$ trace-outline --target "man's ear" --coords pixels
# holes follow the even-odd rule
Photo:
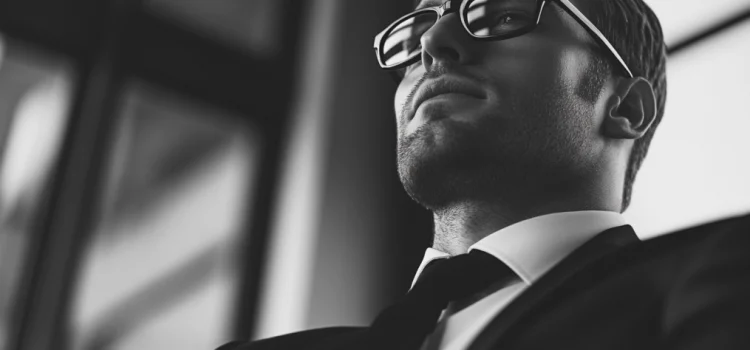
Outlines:
[[[652,85],[645,79],[641,77],[627,79],[620,79],[616,87],[615,92],[608,102],[607,108],[607,112],[604,119],[602,129],[605,136],[617,139],[639,139],[647,132],[654,121],[657,114],[656,98]]]

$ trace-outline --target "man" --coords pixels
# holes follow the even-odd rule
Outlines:
[[[250,343],[229,343],[223,349],[734,349],[750,349],[750,259],[744,257],[750,245],[750,219],[730,219],[641,243],[620,214],[629,206],[633,182],[664,111],[666,95],[665,47],[659,21],[642,0],[421,0],[416,11],[397,20],[376,37],[375,46],[380,67],[391,71],[400,81],[395,98],[398,132],[399,175],[409,196],[434,213],[435,231],[433,247],[427,250],[410,292],[400,302],[384,311],[370,326],[314,330]]]

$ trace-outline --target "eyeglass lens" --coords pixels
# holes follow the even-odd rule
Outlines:
[[[486,38],[508,36],[532,26],[536,23],[538,7],[536,0],[469,0],[464,9],[462,21],[466,24],[469,33],[478,38]],[[411,16],[405,18],[384,35],[382,50],[382,62],[390,68],[408,60],[421,51],[421,36],[434,25],[438,18],[437,13],[433,11],[418,11]]]
[[[421,38],[424,33],[432,27],[437,20],[438,14],[433,11],[423,11],[405,19],[386,34],[383,46],[383,61],[386,66],[394,66],[409,59],[416,53],[421,51]]]

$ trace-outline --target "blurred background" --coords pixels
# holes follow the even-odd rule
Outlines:
[[[407,289],[431,235],[431,215],[411,202],[402,190],[395,170],[395,127],[392,103],[395,84],[377,65],[372,48],[373,36],[411,7],[407,0],[2,0],[0,10],[0,350],[212,349],[231,339],[261,338],[314,327],[367,324],[379,310]],[[750,96],[750,0],[647,0],[662,19],[670,51],[668,108],[635,187],[633,203],[626,215],[643,239],[697,224],[750,211],[750,174],[747,100]]]

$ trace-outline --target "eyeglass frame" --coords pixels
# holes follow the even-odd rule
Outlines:
[[[470,35],[473,39],[483,41],[497,41],[504,40],[520,36],[528,33],[532,31],[539,25],[545,6],[547,2],[556,1],[560,3],[562,8],[568,13],[580,24],[601,44],[607,48],[629,78],[635,77],[632,72],[621,56],[610,42],[592,22],[573,4],[568,0],[537,0],[537,4],[538,16],[535,23],[525,28],[506,35],[482,36],[474,35],[469,28],[464,15],[465,8],[469,2],[468,0],[456,0],[462,2],[457,11],[452,4],[453,0],[449,0],[439,6],[436,6],[424,8],[414,11],[399,18],[376,36],[374,42],[374,47],[377,59],[382,69],[389,70],[394,70],[403,68],[419,61],[421,54],[421,50],[416,51],[408,58],[404,62],[391,66],[386,65],[381,56],[382,49],[385,43],[383,37],[406,19],[427,12],[434,12],[438,15],[433,26],[445,15],[458,11],[460,19],[466,33]]]

